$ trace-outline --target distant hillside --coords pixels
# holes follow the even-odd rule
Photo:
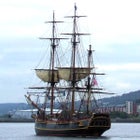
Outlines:
[[[139,90],[137,91],[136,91],[124,94],[120,96],[115,96],[108,98],[103,98],[102,101],[104,104],[112,105],[116,105],[125,104],[126,101],[134,101],[139,102],[140,100],[140,90]]]
[[[29,107],[29,105],[24,103],[4,103],[0,104],[0,115],[5,114],[6,114],[10,111],[18,110],[23,109],[28,109]]]
[[[139,90],[137,91],[136,91],[124,94],[120,96],[116,96],[108,98],[105,98],[101,99],[101,101],[103,104],[112,105],[116,105],[125,104],[126,101],[135,101],[140,103],[140,90]],[[4,104],[0,104],[0,115],[6,114],[10,111],[21,110],[25,109],[29,109],[31,107],[28,104],[24,103],[2,103]],[[56,106],[59,106],[57,103]],[[77,103],[78,105],[78,102]]]

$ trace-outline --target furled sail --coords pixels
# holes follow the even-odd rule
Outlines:
[[[72,81],[73,79],[73,73],[75,73],[75,81],[81,81],[79,80],[83,79],[89,75],[92,68],[82,67],[83,68],[79,67],[74,68],[70,67],[61,67],[63,68],[58,68],[59,76],[59,78],[67,81]]]
[[[36,74],[42,81],[47,82],[51,82],[49,83],[54,82],[59,82],[58,71],[59,70],[42,69],[35,69],[36,73]]]

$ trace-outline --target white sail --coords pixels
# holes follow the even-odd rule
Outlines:
[[[53,82],[51,81],[55,82],[59,82],[58,74],[58,70],[42,69],[35,69],[36,73],[36,74],[42,81],[47,82]],[[54,74],[54,78],[53,76]]]
[[[83,67],[81,68],[82,67],[77,67],[73,69],[74,68],[69,67],[71,68],[67,67],[61,67],[63,68],[58,68],[59,76],[59,78],[67,81],[72,81],[73,79],[73,73],[75,73],[75,81],[81,81],[79,80],[83,79],[89,75],[92,68]]]

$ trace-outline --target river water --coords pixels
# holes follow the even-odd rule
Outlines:
[[[0,123],[0,140],[51,140],[81,140],[79,139],[87,140],[91,139],[96,140],[94,139],[101,140],[140,140],[140,123],[112,123],[112,125],[111,129],[105,132],[102,136],[103,137],[96,138],[98,137],[86,138],[81,138],[59,137],[54,137],[40,136],[36,136],[34,130],[34,123]]]

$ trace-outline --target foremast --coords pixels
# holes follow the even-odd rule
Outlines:
[[[50,55],[51,53],[50,58],[50,60],[49,69],[36,69],[36,73],[37,75],[41,80],[50,84],[50,88],[48,89],[51,95],[49,96],[51,96],[50,109],[50,115],[53,115],[54,101],[54,88],[56,83],[59,82],[58,70],[54,68],[56,67],[55,64],[55,56],[56,58],[55,54],[56,48],[59,44],[59,40],[61,39],[65,39],[63,38],[58,38],[56,32],[56,23],[61,23],[64,21],[56,21],[55,18],[55,14],[53,11],[53,19],[52,21],[48,21],[44,23],[51,23],[52,25],[52,37],[50,38],[39,38],[42,39],[48,39],[52,42],[50,43],[51,48]],[[45,108],[44,109],[46,108],[46,101],[44,104]],[[47,97],[47,92],[46,95]]]
[[[53,103],[54,97],[54,87],[55,83],[54,78],[54,59],[55,55],[54,54],[57,44],[56,45],[57,41],[56,43],[57,39],[55,36],[55,22],[56,24],[54,12],[53,13],[53,18],[52,25],[53,23],[52,32],[51,47],[52,47],[51,60],[53,61],[50,61],[50,67],[52,71],[51,84],[50,82],[51,86],[51,112],[50,112],[52,116],[53,112],[54,102]]]

